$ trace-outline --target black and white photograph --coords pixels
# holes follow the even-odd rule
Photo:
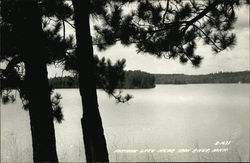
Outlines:
[[[78,162],[250,162],[250,53],[249,49],[250,1],[246,0],[0,0],[0,39],[0,123],[1,163],[58,162],[69,163]]]

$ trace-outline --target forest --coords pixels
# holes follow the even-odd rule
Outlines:
[[[118,82],[117,88],[124,89],[130,89],[149,88],[154,88],[155,86],[155,78],[153,74],[151,74],[141,71],[137,70],[135,71],[126,71],[125,70],[124,79]],[[78,88],[78,77],[64,76],[66,77],[58,77],[50,78],[49,81],[50,85],[54,88]],[[98,84],[97,87],[98,88],[99,88]]]
[[[242,71],[240,72],[223,72],[213,73],[201,75],[195,75],[175,74],[154,74],[156,80],[156,84],[191,84],[210,83],[250,83],[250,71]]]
[[[138,70],[133,71],[129,70],[130,71],[125,71],[124,79],[118,83],[117,87],[115,88],[124,89],[133,89],[154,88],[156,83],[157,84],[192,84],[213,83],[250,83],[250,71],[232,72],[222,72],[214,73],[199,75],[174,74],[152,74]],[[58,77],[50,78],[49,81],[50,85],[54,88],[78,88],[78,78],[76,77],[66,76],[64,77]],[[98,89],[98,84],[97,87]]]

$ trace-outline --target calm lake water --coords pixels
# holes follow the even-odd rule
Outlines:
[[[105,92],[98,90],[98,96],[100,111],[102,117],[105,134],[109,152],[110,161],[200,161],[249,161],[249,97],[250,84],[193,84],[189,85],[157,85],[154,89],[124,90],[124,93],[132,94],[134,97],[129,103],[121,104],[116,104],[114,99],[109,97]],[[21,109],[21,103],[18,99],[15,103],[6,105],[1,105],[1,162],[28,162],[32,161],[32,154],[31,137],[28,112]],[[64,117],[62,124],[55,123],[55,127],[57,143],[57,149],[59,160],[63,162],[80,162],[85,160],[80,120],[82,112],[81,107],[81,103],[78,89],[57,89],[54,91],[59,93],[63,96],[62,102]],[[186,148],[186,152],[178,151]]]

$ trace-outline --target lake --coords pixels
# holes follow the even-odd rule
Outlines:
[[[102,118],[109,153],[110,161],[116,162],[123,161],[129,162],[142,161],[172,161],[249,161],[249,96],[250,84],[191,84],[189,85],[157,85],[156,88],[150,89],[123,90],[124,94],[129,93],[135,97],[127,103],[118,104],[103,91],[97,89],[98,95],[99,107]],[[31,137],[28,112],[22,109],[20,98],[15,103],[5,105],[1,104],[1,162],[28,162],[32,161],[32,154]],[[63,107],[64,120],[61,124],[55,123],[55,128],[57,143],[57,151],[60,162],[81,162],[85,161],[81,127],[80,120],[82,113],[81,103],[78,89],[57,89],[54,91],[61,94],[63,98],[61,102]]]

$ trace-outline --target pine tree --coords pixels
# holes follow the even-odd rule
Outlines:
[[[33,146],[33,159],[35,162],[40,161],[58,161],[56,153],[54,130],[52,119],[53,118],[59,122],[63,121],[63,116],[61,112],[62,107],[59,102],[61,97],[58,93],[50,100],[51,89],[48,84],[46,64],[60,64],[64,65],[64,69],[75,72],[77,67],[75,65],[75,50],[72,36],[66,37],[65,22],[74,27],[70,22],[72,19],[72,9],[69,4],[62,0],[50,1],[52,0],[32,1],[19,0],[15,1],[9,0],[4,0],[1,4],[1,13],[2,17],[1,22],[1,62],[7,65],[5,69],[1,69],[0,73],[1,81],[1,95],[4,103],[15,101],[15,97],[11,94],[13,89],[18,89],[25,110],[29,110],[30,114]],[[120,102],[124,102],[132,97],[128,95],[124,97],[119,94],[115,95],[115,88],[119,81],[124,78],[124,73],[123,69],[125,65],[125,60],[117,61],[113,66],[110,60],[100,59],[95,56],[94,61],[98,71],[94,74],[98,81],[98,87],[103,89],[108,93],[114,97]],[[43,101],[42,105],[38,101]],[[63,30],[63,34],[59,33]],[[39,82],[39,87],[36,86]]]
[[[50,99],[50,92],[47,75],[45,52],[41,20],[41,14],[36,0],[31,1],[5,1],[1,3],[2,14],[3,18],[3,23],[5,30],[9,29],[13,37],[15,37],[10,48],[6,49],[14,51],[18,53],[11,53],[10,55],[15,54],[20,56],[12,56],[13,58],[4,73],[10,73],[14,71],[12,66],[16,66],[17,63],[24,62],[25,70],[24,82],[20,83],[22,81],[17,80],[25,90],[25,95],[29,102],[28,106],[29,110],[32,139],[33,153],[33,160],[36,162],[42,162],[46,161],[54,162],[58,162],[56,150],[56,144],[54,130],[52,106]],[[1,52],[1,58],[8,54]],[[38,88],[37,83],[41,83]],[[6,42],[4,43],[8,44],[10,43]]]
[[[90,33],[89,14],[90,1],[86,0],[86,1],[73,0],[73,3],[75,16],[76,35],[77,45],[76,54],[79,61],[77,70],[79,74],[79,82],[80,94],[82,99],[83,115],[81,120],[83,136],[84,136],[84,141],[86,158],[87,162],[107,162],[109,161],[108,157],[108,153],[106,145],[106,141],[104,135],[101,118],[98,108],[96,89],[95,69],[92,42],[92,38]],[[84,11],[80,8],[85,5],[86,9]]]
[[[61,95],[57,94],[50,100],[51,88],[48,83],[46,64],[62,60],[66,47],[71,45],[72,38],[62,39],[58,34],[61,24],[57,23],[54,28],[45,29],[47,24],[46,21],[42,21],[42,16],[52,17],[61,10],[67,8],[67,6],[63,6],[62,3],[50,3],[50,6],[47,1],[28,0],[30,1],[20,0],[13,1],[11,0],[5,0],[1,2],[1,59],[0,57],[2,63],[7,65],[6,68],[1,70],[1,93],[4,103],[8,102],[12,102],[16,99],[11,93],[13,89],[17,89],[20,94],[24,109],[29,111],[32,138],[33,154],[33,158],[34,162],[58,162],[53,120],[54,119],[61,123],[63,117],[60,104]],[[54,8],[57,4],[57,10],[50,10],[50,7]]]

